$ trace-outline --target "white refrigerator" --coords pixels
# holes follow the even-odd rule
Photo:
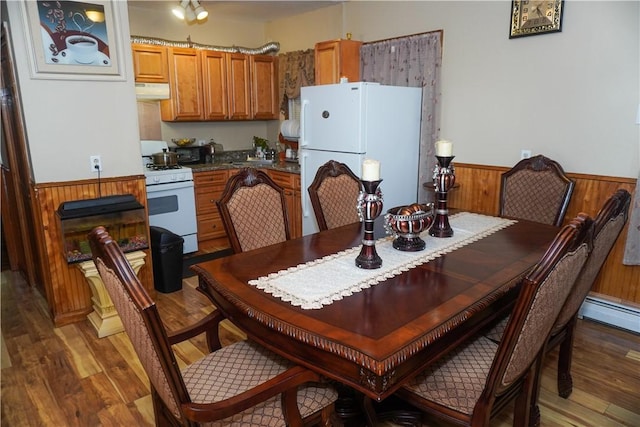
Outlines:
[[[389,86],[366,82],[301,87],[301,110],[300,121],[299,158],[301,169],[301,188],[303,227],[303,235],[319,231],[307,189],[311,184],[319,167],[331,159],[347,164],[357,176],[361,176],[363,159],[368,158],[380,161],[381,191],[383,195],[383,213],[392,207],[415,203],[418,197],[418,170],[422,90],[417,88]]]

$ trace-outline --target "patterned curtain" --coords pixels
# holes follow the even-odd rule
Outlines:
[[[300,88],[303,86],[311,86],[315,84],[314,67],[314,49],[309,49],[304,51],[294,51],[285,53],[278,55],[279,69],[279,94],[281,101],[281,110],[288,118],[288,100],[300,97]]]
[[[440,76],[442,53],[442,31],[425,33],[363,44],[361,48],[361,73],[363,81],[376,82],[387,85],[417,87],[421,87],[423,91],[419,169],[419,183],[430,183],[433,178],[433,170],[435,166],[434,145],[439,133]],[[418,201],[422,203],[434,201],[434,193],[419,185]]]

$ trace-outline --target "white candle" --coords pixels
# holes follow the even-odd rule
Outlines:
[[[370,159],[364,159],[362,167],[362,181],[376,181],[380,180],[380,162],[376,160]]]
[[[451,157],[452,155],[452,143],[449,141],[444,140],[440,140],[435,143],[435,152],[436,156],[445,157]]]

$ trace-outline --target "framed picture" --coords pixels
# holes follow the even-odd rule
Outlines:
[[[124,80],[121,53],[122,40],[119,23],[111,0],[70,1],[53,0],[23,1],[27,45],[31,52],[32,77],[46,79],[93,80]]]
[[[561,31],[564,0],[512,0],[511,18],[510,33],[509,37],[513,38]]]

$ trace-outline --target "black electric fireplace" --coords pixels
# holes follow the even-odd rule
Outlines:
[[[56,213],[60,219],[63,238],[63,245],[67,261],[71,264],[91,260],[92,256],[88,240],[88,233],[97,226],[105,226],[112,238],[117,241],[121,249],[126,253],[148,248],[147,221],[143,205],[131,194],[101,197],[99,198],[62,202]]]

